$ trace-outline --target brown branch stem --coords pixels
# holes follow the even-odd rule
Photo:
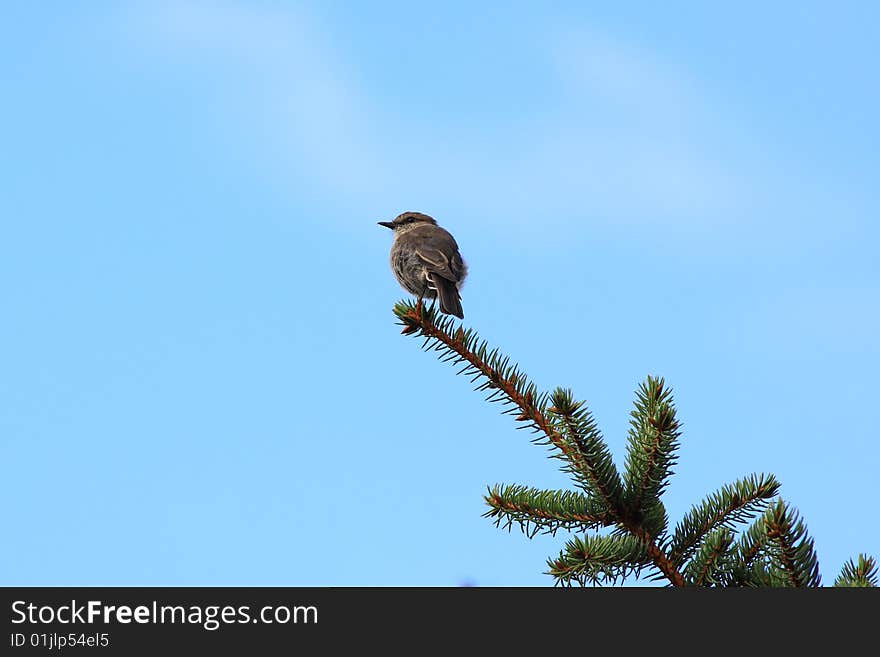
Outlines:
[[[517,387],[517,380],[505,378],[465,346],[463,340],[464,332],[460,327],[453,336],[438,328],[423,311],[424,306],[420,303],[407,311],[406,317],[419,326],[422,335],[438,340],[478,371],[505,394],[522,412],[518,419],[529,420],[578,468],[590,476],[608,509],[615,516],[617,523],[643,542],[653,563],[674,586],[681,587],[686,586],[685,578],[648,532],[630,519],[624,509],[619,508],[617,503],[596,477],[592,466],[579,449],[574,449],[554,427],[541,410],[534,403],[530,394],[522,394]],[[404,333],[413,332],[406,327]]]

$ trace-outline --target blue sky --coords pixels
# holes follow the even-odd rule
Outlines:
[[[563,546],[564,536],[533,539],[496,529],[482,517],[485,486],[501,481],[559,488],[569,483],[542,449],[395,326],[391,308],[402,295],[387,264],[390,235],[374,223],[408,209],[430,213],[455,234],[472,272],[462,295],[467,324],[515,359],[545,389],[564,384],[589,403],[620,465],[633,392],[648,373],[665,376],[674,389],[685,431],[678,470],[664,499],[673,520],[722,484],[753,472],[773,472],[814,535],[825,583],[859,550],[880,556],[880,530],[869,519],[877,504],[880,272],[877,192],[880,181],[880,87],[875,59],[880,13],[875,3],[649,3],[316,3],[174,2],[3,3],[1,24],[0,280],[5,310],[0,328],[0,487],[3,498],[0,583],[13,585],[550,585],[544,561]]]

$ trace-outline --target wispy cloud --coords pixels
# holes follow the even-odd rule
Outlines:
[[[455,111],[441,127],[431,117],[402,116],[393,99],[383,98],[380,91],[366,88],[333,44],[337,37],[291,6],[192,1],[144,3],[128,23],[144,41],[192,57],[203,56],[247,80],[251,96],[236,99],[250,117],[249,138],[262,138],[267,155],[319,186],[357,196],[371,204],[387,204],[390,199],[439,199],[454,207],[467,208],[487,221],[528,222],[540,215],[542,224],[588,220],[595,225],[650,225],[687,231],[702,225],[711,227],[744,213],[743,203],[755,189],[749,162],[728,160],[721,154],[732,150],[725,131],[732,123],[702,95],[699,86],[654,53],[584,29],[565,29],[527,47],[541,49],[541,58],[551,63],[546,73],[556,89],[555,103],[533,110],[506,139],[456,127]]]
[[[192,57],[203,56],[234,79],[246,79],[244,95],[234,100],[250,118],[248,129],[249,135],[261,138],[273,157],[301,162],[308,175],[328,183],[345,182],[348,189],[373,185],[382,170],[381,158],[376,157],[377,147],[370,138],[370,121],[363,95],[356,90],[357,85],[309,17],[289,6],[185,0],[172,2],[152,2],[139,5],[135,13],[127,16],[129,26],[142,41],[153,47]]]
[[[563,30],[553,38],[556,72],[565,88],[568,104],[563,112],[564,124],[571,129],[565,141],[557,144],[553,159],[564,163],[571,185],[577,180],[590,180],[604,207],[621,211],[621,216],[650,218],[676,216],[678,220],[714,222],[738,208],[745,182],[736,168],[741,162],[725,162],[718,149],[724,119],[702,94],[699,86],[669,64],[664,64],[660,55],[585,29]]]

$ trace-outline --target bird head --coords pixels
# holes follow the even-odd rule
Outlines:
[[[437,222],[430,216],[419,212],[403,212],[389,222],[384,221],[376,222],[380,225],[396,231],[405,227],[410,227],[422,224],[436,225]]]

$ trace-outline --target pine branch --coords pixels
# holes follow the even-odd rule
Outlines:
[[[685,570],[685,576],[689,583],[696,586],[706,586],[724,583],[724,575],[727,569],[727,562],[730,558],[729,551],[734,540],[733,533],[726,527],[722,526],[706,536],[700,547]]]
[[[766,552],[768,538],[762,517],[751,525],[742,535],[733,550],[733,556],[730,563],[729,586],[750,587],[766,586],[769,579],[767,569],[761,558]]]
[[[764,529],[768,539],[767,543],[768,553],[772,560],[769,569],[771,585],[780,582],[787,586],[796,587],[815,587],[820,585],[821,581],[813,539],[807,534],[806,529],[796,511],[788,509],[785,503],[780,499],[765,512],[763,519]]]
[[[565,470],[573,474],[580,473],[579,479],[616,518],[619,526],[632,534],[644,548],[653,563],[674,586],[685,586],[684,577],[657,544],[658,533],[654,527],[643,526],[641,518],[624,512],[621,499],[622,484],[604,442],[591,424],[591,417],[563,393],[554,398],[563,405],[547,408],[547,395],[539,394],[536,385],[531,383],[517,365],[513,364],[496,349],[490,350],[486,341],[480,339],[472,329],[455,328],[455,319],[441,317],[434,308],[401,300],[393,309],[403,327],[402,334],[424,337],[423,348],[435,350],[441,354],[441,361],[464,365],[458,373],[472,376],[471,381],[483,380],[476,390],[489,390],[487,401],[502,403],[506,408],[505,413],[518,413],[517,420],[537,433],[541,433],[567,462]],[[670,420],[674,422],[674,411],[670,417],[669,407],[662,406],[653,420],[666,430],[670,430]],[[643,505],[658,517],[666,514],[657,514],[659,499]],[[628,537],[614,536],[621,540]]]
[[[666,486],[676,460],[676,452],[679,446],[680,424],[677,420],[671,390],[665,387],[663,378],[648,377],[640,386],[631,416],[628,452],[625,473],[626,488],[624,497],[628,513],[636,518],[642,517],[649,508],[655,505]]]
[[[568,542],[557,558],[548,559],[549,573],[555,578],[557,584],[570,586],[575,583],[582,585],[614,582],[633,572],[637,573],[644,567],[652,564],[652,559],[644,543],[632,536],[617,536],[588,535],[582,538],[576,536]]]
[[[866,587],[871,588],[880,586],[878,583],[878,568],[876,560],[872,557],[865,554],[859,554],[857,563],[851,559],[844,564],[839,575],[834,583],[834,587],[857,587],[862,588]]]
[[[754,475],[722,488],[691,509],[668,539],[666,510],[660,499],[676,464],[680,430],[671,392],[660,378],[650,377],[640,386],[630,424],[626,469],[622,480],[591,413],[564,388],[544,395],[510,359],[469,330],[421,303],[399,302],[394,309],[405,334],[423,338],[423,349],[437,351],[442,361],[462,366],[459,373],[469,375],[479,391],[488,391],[487,401],[501,403],[505,414],[516,414],[516,421],[539,436],[534,441],[549,444],[583,492],[542,490],[523,486],[494,486],[485,498],[490,509],[484,515],[509,529],[516,523],[530,538],[539,532],[581,531],[612,527],[612,533],[571,539],[557,559],[549,559],[550,573],[561,584],[613,581],[649,566],[658,578],[666,578],[672,585],[779,586],[819,586],[820,580],[814,545],[797,513],[780,500],[768,508],[770,498],[776,495],[780,485],[772,475]],[[835,585],[877,586],[877,564],[873,559],[860,554],[858,563],[846,563]],[[733,527],[763,511],[763,515],[746,530],[738,543],[733,544]]]
[[[667,529],[668,522],[668,518],[665,507],[661,500],[656,500],[653,505],[645,507],[641,510],[640,525],[652,536],[658,537],[661,547],[663,543],[663,538]]]
[[[686,580],[676,564],[672,563],[665,551],[660,548],[657,543],[656,537],[642,526],[629,521],[623,525],[630,533],[640,540],[645,547],[651,560],[663,576],[674,586],[679,587],[683,587],[687,585]]]
[[[668,552],[673,563],[678,565],[687,561],[696,549],[703,537],[719,527],[731,528],[736,524],[750,519],[765,509],[770,498],[776,495],[780,485],[773,475],[750,475],[730,485],[726,485],[706,498],[699,506],[694,506],[690,511],[679,523],[669,544]]]
[[[761,554],[766,548],[768,538],[765,529],[762,517],[762,520],[753,524],[742,536],[737,547],[737,552],[743,565],[750,566],[759,558]]]
[[[571,461],[566,470],[572,474],[588,494],[597,496],[618,519],[624,515],[621,501],[622,485],[616,466],[593,417],[582,401],[575,401],[570,390],[558,388],[550,395],[550,400],[553,405],[546,411],[556,420],[555,425],[572,446],[583,458]]]
[[[540,532],[554,534],[560,529],[572,531],[583,531],[613,525],[615,520],[605,507],[580,493],[572,491],[549,491],[518,485],[496,486],[492,488],[484,499],[490,508],[483,517],[494,518],[495,527],[503,526],[509,530],[515,522],[529,538]]]
[[[441,353],[441,360],[465,365],[458,373],[472,376],[472,382],[483,379],[477,390],[491,390],[486,400],[502,402],[508,414],[519,412],[516,421],[523,422],[535,432],[542,432],[549,443],[559,451],[569,463],[572,471],[583,473],[597,473],[610,472],[605,464],[590,462],[591,454],[582,452],[576,442],[566,438],[547,413],[547,395],[538,393],[537,388],[515,364],[510,364],[508,357],[503,357],[497,349],[489,350],[487,342],[480,339],[472,329],[454,328],[454,318],[441,318],[435,309],[401,300],[393,309],[403,327],[403,334],[424,337],[424,349],[432,348]],[[601,500],[611,509],[617,508],[617,500],[603,495]],[[607,483],[608,495],[613,494],[614,482],[601,482],[600,493]]]

